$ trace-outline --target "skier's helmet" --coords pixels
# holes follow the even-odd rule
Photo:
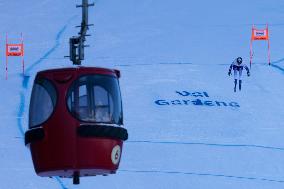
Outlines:
[[[237,63],[240,65],[242,62],[242,58],[240,57],[237,58]]]

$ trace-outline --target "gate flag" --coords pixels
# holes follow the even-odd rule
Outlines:
[[[8,57],[11,56],[21,56],[22,58],[22,63],[23,75],[24,73],[25,66],[24,63],[24,47],[23,36],[21,32],[21,36],[20,43],[11,43],[13,44],[8,43],[8,36],[6,33],[6,81],[8,77]]]
[[[24,52],[23,51],[23,44],[6,44],[6,56],[23,56]]]
[[[269,35],[268,24],[266,24],[266,28],[264,29],[256,29],[254,25],[252,27],[252,33],[250,43],[250,67],[251,67],[253,55],[253,44],[252,44],[254,40],[264,40],[268,42],[268,62],[270,66],[270,42]]]
[[[254,27],[253,25],[252,32],[252,40],[269,40],[268,29],[268,27],[265,28],[267,29],[258,29],[254,28]]]

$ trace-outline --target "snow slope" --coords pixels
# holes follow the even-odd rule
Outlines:
[[[1,51],[0,55],[1,65],[0,82],[2,87],[0,95],[1,102],[0,151],[0,189],[13,188],[34,189],[56,188],[61,189],[84,188],[192,188],[196,189],[213,188],[223,189],[228,188],[236,189],[245,188],[277,189],[284,187],[284,145],[283,138],[284,132],[283,89],[284,75],[282,34],[284,29],[283,17],[284,2],[278,0],[264,1],[228,1],[223,0],[205,1],[179,0],[175,1],[149,0],[138,1],[130,0],[119,1],[111,0],[97,0],[95,8],[90,8],[90,22],[96,25],[90,29],[91,37],[86,41],[92,46],[85,51],[87,56],[84,65],[117,68],[122,71],[121,85],[123,100],[125,123],[130,136],[125,145],[119,171],[115,176],[82,178],[79,186],[72,185],[71,179],[49,178],[38,177],[34,172],[29,150],[23,144],[23,133],[27,130],[29,100],[34,76],[38,70],[72,65],[63,55],[68,55],[68,39],[79,31],[73,27],[80,23],[80,10],[74,7],[81,1],[38,1],[32,0],[27,2],[0,2],[0,29]],[[267,65],[266,42],[254,42],[254,60],[250,78],[244,77],[243,92],[233,93],[233,80],[227,76],[228,67],[235,57],[242,56],[247,63],[249,59],[249,42],[252,23],[263,28],[267,22],[270,28],[272,66]],[[21,76],[20,59],[10,57],[8,81],[5,80],[5,59],[4,52],[5,36],[7,32],[10,38],[17,38],[23,31],[26,47],[26,77]]]

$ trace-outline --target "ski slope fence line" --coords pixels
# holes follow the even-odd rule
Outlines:
[[[186,172],[177,171],[161,170],[135,170],[125,169],[123,170],[119,170],[119,172],[141,173],[148,174],[181,174],[185,175],[204,176],[219,177],[235,179],[250,180],[260,181],[271,182],[280,183],[284,183],[284,180],[279,180],[266,178],[254,177],[236,176],[232,175],[218,174],[206,173]],[[257,148],[267,150],[272,150],[283,151],[284,153],[284,148],[279,147],[275,147],[259,145],[239,144],[226,144],[208,143],[188,142],[184,142],[164,141],[160,141],[142,140],[138,141],[140,140],[135,141],[134,140],[130,141],[125,142],[129,144],[134,143],[143,143],[156,144],[177,145],[198,145],[214,147],[227,148]]]
[[[134,141],[126,141],[126,143],[142,143],[157,144],[161,144],[178,145],[198,145],[215,147],[238,148],[257,148],[261,149],[279,151],[283,151],[284,153],[284,148],[278,147],[266,146],[260,145],[242,144],[225,144],[209,143],[191,142],[186,142],[168,141],[158,141],[144,140],[136,141],[132,140]]]
[[[281,67],[277,65],[273,64],[271,64],[271,66],[277,69],[278,69],[284,73],[284,68]]]
[[[283,62],[284,62],[284,58],[274,61],[271,62],[271,66],[274,68],[278,69],[284,73],[284,68],[279,66],[280,65],[275,65]]]
[[[46,59],[58,48],[60,44],[59,41],[62,35],[71,21],[78,16],[73,16],[73,17],[69,19],[65,25],[60,29],[56,36],[55,43],[55,45],[50,49],[40,58],[27,68],[26,72],[27,76],[23,76],[22,89],[23,89],[20,94],[20,101],[18,115],[17,124],[19,131],[24,138],[24,128],[22,122],[22,117],[24,116],[25,106],[26,105],[25,100],[25,94],[28,88],[28,85],[30,77],[28,75],[30,71],[37,65],[41,63],[42,61]],[[63,184],[62,180],[58,177],[54,177],[55,179],[59,184],[62,189],[67,189],[67,187]]]
[[[230,63],[226,64],[198,64],[183,62],[171,62],[167,63],[148,63],[140,64],[142,63],[134,64],[118,64],[114,66],[123,67],[127,67],[140,66],[144,66],[161,65],[196,65],[203,66],[201,65],[208,66],[213,66],[220,65],[218,66],[230,65]],[[276,64],[278,64],[284,62],[284,58],[274,61],[271,62],[270,66],[279,70],[283,72],[284,74],[284,68]],[[256,63],[258,64],[265,65],[266,67],[267,63]]]
[[[209,63],[205,63],[199,64],[188,62],[166,62],[148,63],[140,63],[134,64],[136,63],[126,64],[115,64],[114,66],[122,67],[126,67],[143,66],[161,65],[190,65],[207,66],[217,66],[215,65],[221,66],[225,66],[230,65],[232,64],[228,61],[230,63],[215,63],[217,64]],[[272,61],[271,64],[277,64],[283,62],[284,62],[284,58],[276,61]],[[261,62],[257,63],[253,63],[255,64],[262,65],[267,65],[267,63]]]
[[[267,182],[284,183],[284,180],[278,180],[265,178],[251,177],[238,176],[228,175],[218,174],[204,173],[186,172],[175,171],[171,171],[149,170],[129,170],[123,169],[125,170],[119,170],[119,172],[127,172],[134,173],[158,174],[179,174],[186,175],[203,176],[217,177],[226,178],[236,179],[249,180],[262,181]]]

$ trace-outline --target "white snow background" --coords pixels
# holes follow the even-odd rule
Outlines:
[[[0,1],[0,90],[0,189],[85,189],[89,188],[118,189],[207,189],[238,189],[242,188],[279,189],[284,187],[284,85],[284,47],[284,2],[279,0],[240,0],[236,1],[230,0],[178,0],[174,1],[164,0],[95,0],[96,6],[90,9],[89,22],[95,25],[88,30],[92,36],[86,40],[90,47],[85,50],[86,58],[82,65],[121,69],[122,76],[120,81],[124,112],[124,122],[129,134],[129,140],[125,142],[120,167],[116,175],[81,178],[81,184],[77,186],[72,184],[72,179],[50,178],[38,177],[34,171],[29,149],[25,147],[23,134],[27,130],[29,101],[34,77],[37,71],[50,68],[71,66],[71,62],[63,57],[69,53],[69,38],[77,34],[79,29],[74,27],[81,23],[81,10],[75,8],[75,4],[81,4],[80,0],[67,1],[37,0],[21,1]],[[252,23],[259,28],[264,28],[266,23],[269,24],[272,66],[267,65],[267,43],[263,41],[254,41],[254,58],[250,77],[243,76],[243,88],[241,92],[233,93],[233,78],[227,75],[229,66],[235,57],[242,56],[245,62],[249,65],[249,47]],[[9,57],[8,80],[5,80],[5,37],[7,32],[10,42],[17,42],[22,31],[24,37],[26,73],[22,75],[21,58]],[[191,102],[198,99],[208,104],[195,105]],[[207,93],[207,96],[197,97],[196,92]],[[231,102],[240,106],[228,106]]]

